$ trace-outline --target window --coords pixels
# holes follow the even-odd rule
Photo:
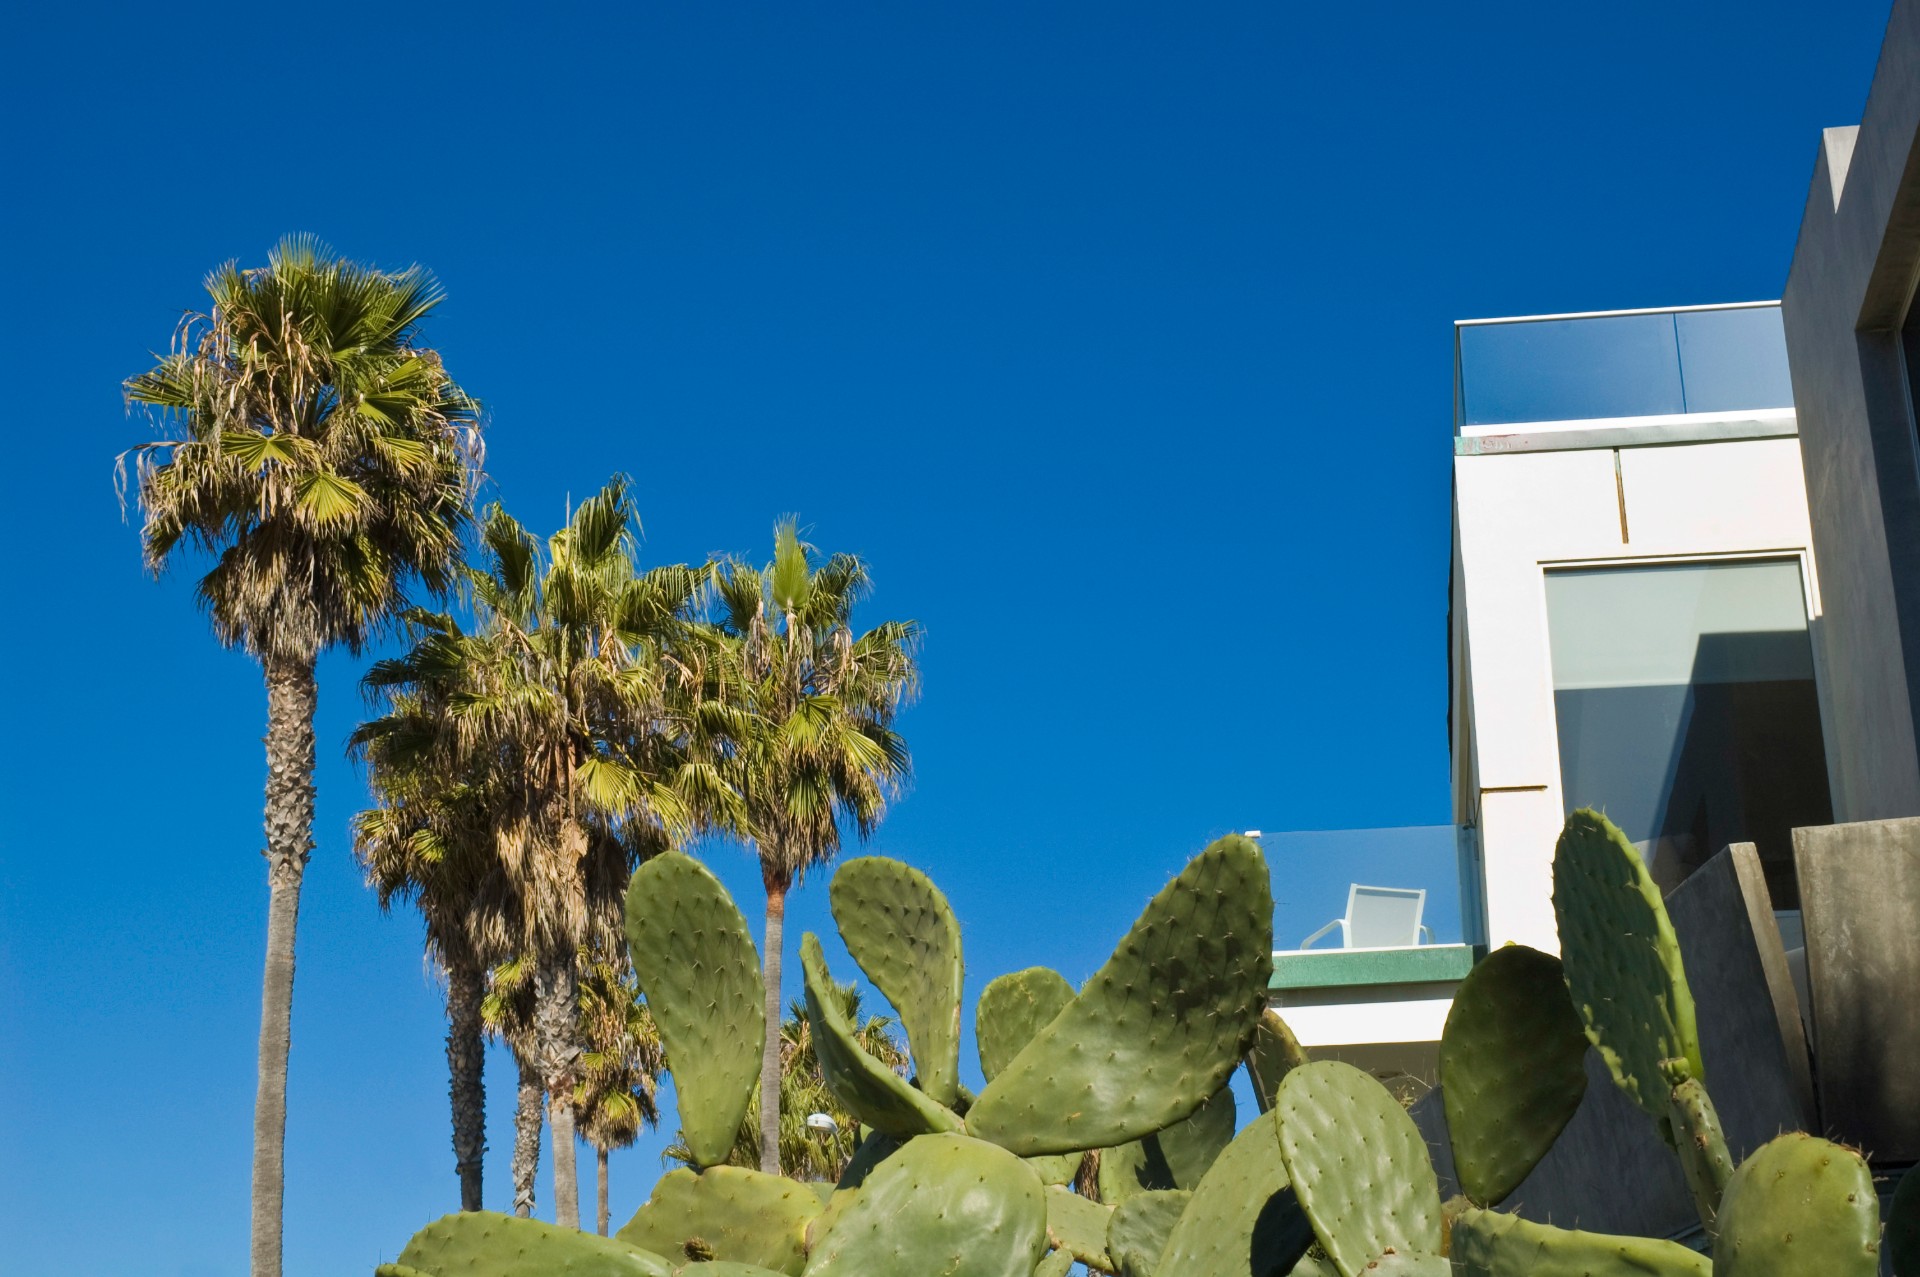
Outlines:
[[[1562,784],[1568,811],[1585,806],[1604,811],[1640,849],[1661,887],[1671,887],[1732,841],[1756,843],[1778,910],[1799,907],[1792,866],[1791,829],[1831,822],[1831,807],[1800,569],[1796,560],[1776,560],[1549,571],[1546,584]]]

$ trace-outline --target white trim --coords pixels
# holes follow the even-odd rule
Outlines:
[[[1476,326],[1628,316],[1699,312],[1779,307],[1782,303],[1777,299],[1745,302],[1621,309],[1457,320],[1453,321],[1456,328]]]
[[[1459,426],[1458,437],[1475,438],[1497,435],[1554,433],[1577,431],[1625,430],[1681,426],[1697,426],[1720,422],[1757,422],[1771,425],[1796,423],[1796,408],[1782,407],[1562,420],[1466,425]]]

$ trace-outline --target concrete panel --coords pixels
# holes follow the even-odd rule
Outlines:
[[[1796,869],[1800,880],[1812,1027],[1817,1050],[1815,1071],[1820,1122],[1824,1133],[1867,1150],[1876,1161],[1897,1162],[1920,1159],[1920,891],[1920,818],[1799,829],[1794,832]]]
[[[1798,440],[1791,438],[1626,450],[1620,456],[1631,547],[1639,553],[1696,553],[1706,546],[1735,546],[1749,552],[1771,549],[1797,551],[1811,544]]]

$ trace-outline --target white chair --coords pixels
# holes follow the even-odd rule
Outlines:
[[[1328,923],[1303,941],[1300,947],[1303,951],[1337,927],[1341,932],[1343,949],[1409,947],[1432,942],[1432,932],[1421,922],[1426,890],[1389,888],[1351,884],[1346,914]]]

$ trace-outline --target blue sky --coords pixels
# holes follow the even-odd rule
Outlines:
[[[1821,127],[1858,119],[1887,2],[1703,3],[1680,5],[655,5],[533,8],[31,6],[12,16],[0,60],[5,379],[14,440],[0,482],[13,550],[0,765],[0,1246],[9,1272],[242,1274],[264,888],[259,826],[263,697],[256,668],[212,644],[184,576],[148,581],[111,487],[112,456],[142,436],[118,395],[222,259],[257,263],[281,233],[306,229],[366,261],[431,266],[451,296],[428,330],[461,380],[488,403],[492,492],[540,529],[616,470],[634,476],[652,562],[767,551],[774,517],[797,511],[821,547],[866,555],[879,584],[868,613],[923,621],[925,695],[903,720],[919,776],[873,844],[932,872],[965,922],[972,978],[1043,961],[1083,979],[1183,858],[1219,832],[1438,824],[1448,820],[1445,655],[1452,318],[1775,297],[1782,285]],[[360,712],[352,659],[323,664],[319,815],[300,943],[288,1140],[287,1272],[294,1277],[364,1272],[453,1202],[439,1003],[410,916],[380,917],[350,864],[344,830],[365,791],[340,748]],[[1339,912],[1351,876],[1451,885],[1451,869],[1343,838],[1276,845],[1277,934],[1287,943]],[[645,1198],[665,1133],[613,1159],[616,1219]],[[510,1068],[495,1057],[489,1202],[506,1203]],[[752,915],[760,892],[743,853],[707,850]],[[824,927],[818,881],[796,899],[790,930]]]

